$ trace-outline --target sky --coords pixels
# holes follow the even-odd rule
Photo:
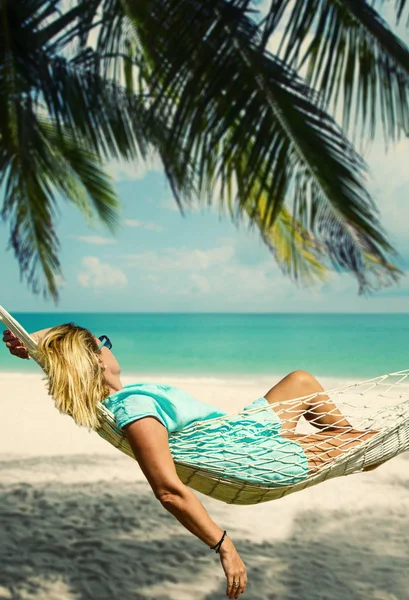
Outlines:
[[[310,289],[301,289],[281,272],[256,230],[249,230],[244,223],[238,227],[232,224],[228,215],[221,215],[217,206],[187,209],[185,216],[180,214],[158,160],[152,160],[146,165],[107,165],[122,204],[120,225],[114,236],[96,224],[89,228],[79,212],[66,201],[61,203],[57,226],[61,247],[60,255],[63,273],[58,304],[33,295],[24,281],[20,281],[17,263],[11,251],[7,251],[8,229],[6,224],[0,224],[1,280],[0,302],[8,311],[75,312],[377,312],[409,312],[409,279],[406,274],[399,284],[366,297],[359,296],[356,280],[348,274],[332,274],[328,282]],[[399,265],[409,270],[409,203],[407,195],[409,183],[409,139],[404,139],[386,154],[383,140],[375,141],[365,154],[371,173],[368,186],[381,212],[381,219],[392,243],[400,254]]]

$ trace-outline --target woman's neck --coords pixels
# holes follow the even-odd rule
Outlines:
[[[110,376],[112,377],[106,377],[105,380],[109,390],[109,394],[111,395],[119,391],[124,387],[119,377],[120,376],[114,377]]]

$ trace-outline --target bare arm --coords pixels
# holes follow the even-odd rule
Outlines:
[[[27,348],[11,331],[7,330],[3,332],[3,342],[5,342],[11,354],[20,358],[25,359],[29,359],[30,357]],[[51,329],[49,328],[40,330],[30,334],[33,337],[38,341],[40,339]]]
[[[125,427],[124,431],[137,460],[155,495],[165,509],[176,517],[183,526],[209,546],[213,546],[221,539],[223,532],[218,525],[214,522],[193,492],[178,477],[168,443],[168,434],[165,428],[159,421],[152,417],[145,417]],[[245,566],[230,539],[227,535],[220,549],[220,557],[227,579],[227,594],[229,598],[237,598],[245,589],[247,581]],[[239,586],[233,586],[233,581],[241,581]]]

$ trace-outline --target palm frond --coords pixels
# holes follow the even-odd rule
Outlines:
[[[27,103],[18,106],[15,121],[10,121],[8,134],[2,136],[0,143],[0,154],[3,158],[0,178],[4,186],[4,199],[0,217],[10,223],[10,246],[14,251],[20,266],[20,272],[35,293],[42,291],[44,296],[51,295],[55,300],[59,296],[55,277],[62,272],[58,258],[59,242],[54,225],[57,212],[57,199],[60,194],[78,206],[88,220],[95,214],[106,224],[112,228],[115,223],[117,202],[115,194],[96,157],[92,155],[85,145],[81,147],[69,137],[63,138],[54,125],[37,119],[31,105]]]
[[[105,81],[95,68],[96,54],[88,51],[86,68],[77,55],[70,59],[55,52],[56,36],[57,31],[66,32],[67,23],[71,23],[71,30],[79,34],[84,26],[82,20],[78,26],[80,8],[89,9],[86,3],[82,3],[51,23],[40,21],[39,10],[48,4],[45,0],[30,0],[22,11],[20,4],[7,0],[7,16],[5,36],[6,50],[4,68],[10,72],[8,81],[2,81],[3,93],[17,94],[22,100],[28,96],[39,111],[47,114],[60,130],[80,139],[87,139],[92,151],[107,159],[112,158],[130,160],[144,159],[147,154],[146,112],[144,108],[144,99],[128,93],[114,81]],[[12,89],[10,82],[12,77],[14,84]],[[90,3],[97,6],[96,0]],[[47,32],[51,38],[46,38]],[[81,54],[82,61],[85,55]]]
[[[296,220],[289,210],[283,206],[273,225],[266,229],[263,225],[267,204],[263,198],[253,206],[250,197],[246,210],[251,226],[259,227],[262,239],[273,255],[283,273],[305,288],[327,281],[332,267],[339,272],[345,271],[343,262],[349,262],[353,255],[356,264],[355,272],[359,285],[358,293],[363,294],[394,284],[403,275],[402,271],[390,262],[380,260],[378,256],[362,244],[360,237],[349,224],[335,219],[332,214],[332,221],[328,216],[327,223],[323,223],[324,215],[319,215],[320,225],[316,227],[315,235],[304,227],[301,222]],[[331,236],[337,241],[332,241]]]
[[[369,252],[362,252],[362,258],[363,268],[366,280],[370,282],[371,289],[375,290],[379,290],[392,284],[398,282],[400,278],[405,276],[405,272],[394,264],[390,263],[382,264],[377,257]]]
[[[263,227],[264,220],[267,204],[263,198],[257,203],[255,211],[250,200],[245,209],[253,224],[257,225],[261,231],[261,236],[264,242],[273,255],[282,272],[295,282],[304,286],[310,286],[327,281],[329,274],[328,262],[322,247],[310,232],[294,219],[287,208],[282,207],[273,225],[268,228]]]
[[[180,206],[197,194],[212,202],[215,181],[221,188],[220,200],[239,216],[249,213],[267,240],[277,223],[280,240],[279,259],[293,275],[296,269],[289,256],[284,204],[292,206],[292,220],[301,232],[309,231],[318,247],[324,248],[335,267],[354,273],[362,290],[370,287],[363,273],[369,263],[375,278],[391,270],[389,256],[394,254],[379,223],[377,211],[365,185],[365,165],[332,118],[325,112],[323,100],[297,76],[296,71],[263,48],[263,31],[250,15],[251,0],[186,0],[139,2],[128,0],[81,0],[63,15],[51,12],[55,5],[44,0],[29,0],[23,5],[6,0],[7,18],[1,20],[6,42],[0,53],[0,172],[6,192],[2,215],[12,222],[12,245],[30,282],[37,286],[39,270],[44,269],[53,295],[57,294],[52,279],[58,271],[58,240],[53,228],[57,191],[72,198],[87,215],[96,210],[108,224],[114,215],[114,198],[99,165],[99,159],[143,159],[153,147],[160,153],[170,185]],[[405,121],[407,114],[404,94],[400,105],[394,104],[396,81],[405,88],[407,48],[397,45],[393,36],[383,40],[385,29],[375,14],[350,7],[352,0],[332,0],[339,10],[328,24],[336,28],[341,3],[351,21],[370,25],[374,16],[383,47],[370,28],[366,38],[350,26],[370,63],[367,72],[373,76],[373,48],[381,47],[379,73],[384,77],[386,70],[383,59],[395,64],[395,71],[388,76],[391,83],[389,106],[382,95],[384,112],[396,111],[396,123]],[[98,19],[100,23],[96,50],[87,47],[89,34]],[[368,107],[377,85],[372,80],[361,87]],[[78,43],[78,51],[73,55],[65,52],[66,44]],[[318,10],[325,0],[315,0]],[[372,260],[365,262],[365,252]]]
[[[297,69],[305,68],[307,84],[319,90],[334,113],[340,105],[343,117],[343,128],[348,131],[351,127],[361,132],[361,140],[368,135],[373,138],[381,121],[386,141],[398,139],[409,130],[409,50],[406,44],[394,33],[368,0],[272,0],[268,16],[263,24],[264,45],[271,35],[281,36],[279,55],[283,60]],[[397,6],[399,16],[406,2],[398,0]]]
[[[91,226],[97,219],[111,230],[115,231],[118,221],[118,214],[119,202],[108,175],[104,171],[96,155],[92,154],[85,142],[81,144],[67,135],[61,136],[54,124],[44,121],[39,121],[39,126],[43,139],[59,168],[54,171],[52,185],[64,194],[64,198],[77,206],[88,220]]]
[[[376,241],[363,233],[362,229],[356,227],[352,221],[343,218],[328,204],[320,200],[319,193],[315,193],[312,205],[312,211],[313,217],[311,226],[316,238],[322,246],[334,269],[339,272],[352,271],[356,277],[358,284],[358,290],[360,294],[366,294],[397,282],[403,273],[397,266],[393,264],[386,254],[380,253]],[[378,228],[378,233],[382,236],[382,228],[379,223]],[[397,254],[394,250],[391,255],[396,258]],[[304,202],[301,193],[300,202]]]
[[[151,121],[159,120],[167,123],[170,133],[164,163],[174,147],[182,149],[197,175],[201,193],[209,193],[209,176],[221,183],[221,202],[233,202],[228,197],[229,190],[236,189],[235,200],[239,213],[245,211],[251,194],[254,209],[263,197],[266,203],[262,225],[266,230],[271,227],[285,202],[291,207],[294,217],[303,227],[324,240],[334,264],[355,274],[363,288],[362,265],[352,243],[345,245],[345,237],[360,236],[360,247],[366,247],[384,265],[388,263],[387,255],[393,252],[380,226],[375,206],[365,187],[365,165],[334,121],[322,108],[319,97],[289,68],[275,56],[260,50],[257,28],[243,11],[243,2],[210,0],[204,4],[187,0],[169,3],[162,0],[149,2],[149,11],[144,3],[128,3],[128,16],[132,19],[139,46],[149,58],[141,70],[153,97],[149,110]],[[340,230],[347,232],[338,239],[333,233]]]

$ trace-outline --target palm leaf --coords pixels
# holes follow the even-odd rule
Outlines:
[[[384,287],[388,286],[392,283],[396,283],[401,277],[405,275],[404,271],[403,271],[395,265],[391,263],[388,265],[386,270],[384,265],[380,263],[378,258],[369,252],[362,252],[362,261],[364,265],[365,275],[366,279],[372,281],[372,289],[380,290]]]
[[[111,228],[115,225],[117,202],[115,194],[96,157],[85,146],[80,146],[69,137],[61,138],[61,133],[51,124],[38,120],[29,103],[18,107],[15,121],[9,123],[8,133],[0,138],[0,154],[3,158],[0,181],[4,186],[4,200],[1,209],[1,217],[10,223],[10,244],[19,262],[21,274],[36,293],[42,291],[45,296],[49,293],[55,300],[59,296],[55,277],[62,272],[58,257],[59,243],[54,225],[57,208],[56,198],[61,194],[70,201],[75,203],[89,220],[96,215]]]
[[[85,142],[81,145],[67,135],[60,136],[54,124],[40,120],[39,125],[44,141],[60,166],[53,174],[52,184],[62,193],[66,199],[75,204],[88,219],[90,225],[94,225],[97,219],[114,232],[118,222],[118,213],[119,203],[109,177],[105,173],[97,157],[90,151]]]
[[[41,17],[48,9],[46,0],[29,0],[23,7],[8,0],[5,36],[7,44],[0,61],[0,158],[6,191],[3,214],[10,217],[16,236],[12,243],[33,283],[38,273],[34,248],[41,243],[41,223],[47,222],[50,230],[38,259],[50,278],[59,267],[52,224],[56,190],[74,198],[86,213],[98,201],[91,175],[93,157],[134,159],[146,156],[152,146],[160,153],[168,179],[179,204],[189,202],[196,193],[211,201],[215,182],[221,186],[221,202],[234,206],[240,216],[251,210],[262,232],[268,235],[286,204],[292,204],[293,220],[324,245],[336,267],[352,271],[364,288],[362,249],[370,255],[381,271],[389,272],[388,254],[393,252],[380,227],[375,207],[365,188],[365,166],[333,120],[325,112],[320,98],[282,61],[262,49],[262,30],[249,14],[250,0],[208,0],[205,4],[189,0],[138,2],[123,0],[82,0],[62,16],[47,13],[46,23]],[[96,52],[87,48],[87,36],[94,26],[96,16],[101,19]],[[107,206],[106,219],[112,212],[100,184],[100,210]],[[79,43],[76,55],[65,53],[67,43]],[[18,246],[18,223],[23,223],[24,245]],[[116,81],[124,70],[128,84],[126,90]],[[38,209],[40,217],[31,227],[29,213]],[[47,115],[53,130],[47,129],[43,115]],[[133,78],[132,63],[137,69],[138,79]],[[22,146],[22,138],[30,140],[27,148]],[[20,195],[11,193],[21,185]]]
[[[361,130],[361,137],[368,134],[373,138],[381,121],[386,142],[398,138],[409,129],[409,50],[406,44],[394,34],[381,16],[367,0],[272,0],[263,30],[265,45],[272,34],[281,35],[280,55],[284,61],[298,69],[305,68],[307,83],[321,91],[326,102],[330,103],[334,112],[340,104],[343,116],[343,126],[347,131],[350,127]],[[405,2],[399,0],[396,5],[400,17]]]
[[[271,252],[283,273],[302,286],[309,286],[327,281],[329,273],[326,257],[322,247],[317,241],[312,234],[303,228],[301,224],[295,221],[288,209],[282,207],[273,225],[266,229],[263,225],[267,203],[262,198],[257,204],[255,213],[254,208],[249,201],[246,211],[252,223],[260,228],[263,241]]]
[[[76,55],[70,59],[54,51],[61,43],[61,34],[80,35],[84,26],[80,18],[82,8],[85,12],[85,18],[90,18],[88,5],[83,3],[51,22],[40,17],[51,13],[45,10],[49,3],[44,0],[29,0],[22,9],[21,4],[7,0],[5,13],[7,17],[2,24],[6,42],[3,69],[8,72],[8,80],[3,88],[4,93],[18,94],[21,100],[29,96],[39,111],[48,115],[58,128],[74,138],[87,139],[93,152],[107,159],[112,158],[130,160],[146,157],[148,144],[145,124],[147,120],[143,99],[126,93],[124,89],[113,81],[105,81],[98,73],[93,63],[94,53]],[[90,4],[95,8],[98,4],[94,1]],[[84,69],[85,56],[88,63]]]
[[[347,223],[332,221],[332,235],[343,241],[342,245],[328,243],[328,224],[324,230],[324,235],[320,235],[319,230],[315,236],[294,218],[286,207],[282,207],[273,225],[268,228],[263,227],[267,205],[263,197],[255,206],[250,199],[245,209],[250,221],[251,226],[255,225],[259,227],[263,241],[272,253],[282,272],[296,282],[304,287],[327,281],[331,266],[341,272],[344,255],[355,256],[356,266],[356,274],[359,285],[359,293],[366,293],[396,282],[403,272],[394,265],[381,260],[362,244],[359,234]],[[333,255],[337,247],[338,256]]]
[[[69,59],[61,55],[54,54],[55,45],[59,40],[58,36],[49,40],[49,44],[44,44],[44,32],[54,33],[60,28],[48,26],[32,28],[36,14],[28,13],[12,33],[9,55],[10,70],[14,80],[19,82],[17,92],[21,99],[29,95],[40,114],[47,114],[59,131],[82,143],[85,138],[89,149],[104,160],[121,159],[128,161],[145,160],[154,148],[162,155],[169,149],[169,124],[161,120],[158,114],[153,122],[148,111],[149,100],[144,93],[133,93],[131,89],[125,89],[114,80],[107,80],[110,62],[100,54],[80,46],[78,54]],[[181,189],[192,189],[192,183],[187,181],[186,158],[181,148],[173,145],[165,170],[174,177]],[[120,2],[106,0],[103,4],[111,8],[108,16],[109,30],[116,40],[112,19],[116,19],[119,33],[125,36],[126,26],[122,27],[121,12],[117,18],[114,10],[119,10]],[[85,2],[80,3],[85,12],[84,20],[91,22],[101,2],[94,0],[89,5]],[[78,35],[83,34],[84,24],[77,11],[71,10],[72,19],[70,35],[76,30]],[[24,42],[27,38],[32,52],[28,60],[24,51]],[[118,49],[110,39],[109,43],[114,57]],[[100,36],[105,39],[105,28],[101,25]],[[185,173],[183,182],[179,170],[183,168]],[[7,84],[4,88],[5,95],[11,88]],[[127,51],[129,56],[129,43],[125,37]],[[18,10],[13,19],[18,22]],[[36,0],[43,5],[46,0]]]
[[[197,173],[201,192],[205,194],[209,191],[208,175],[221,182],[221,202],[233,202],[226,195],[232,188],[237,190],[235,200],[239,213],[245,211],[250,194],[254,208],[263,197],[266,203],[262,226],[267,230],[271,227],[285,202],[292,207],[294,218],[324,243],[334,265],[352,272],[357,276],[362,291],[366,286],[360,252],[365,247],[387,271],[392,250],[380,226],[376,209],[365,187],[365,165],[332,118],[323,111],[319,98],[297,75],[275,56],[260,52],[257,28],[243,11],[243,2],[226,2],[211,0],[204,4],[187,0],[169,3],[157,0],[149,3],[149,11],[144,3],[127,3],[128,15],[132,20],[141,53],[139,60],[146,83],[154,98],[150,106],[150,119],[167,122],[170,133],[164,160],[170,158],[172,147],[181,148]],[[150,57],[143,65],[143,55]]]

